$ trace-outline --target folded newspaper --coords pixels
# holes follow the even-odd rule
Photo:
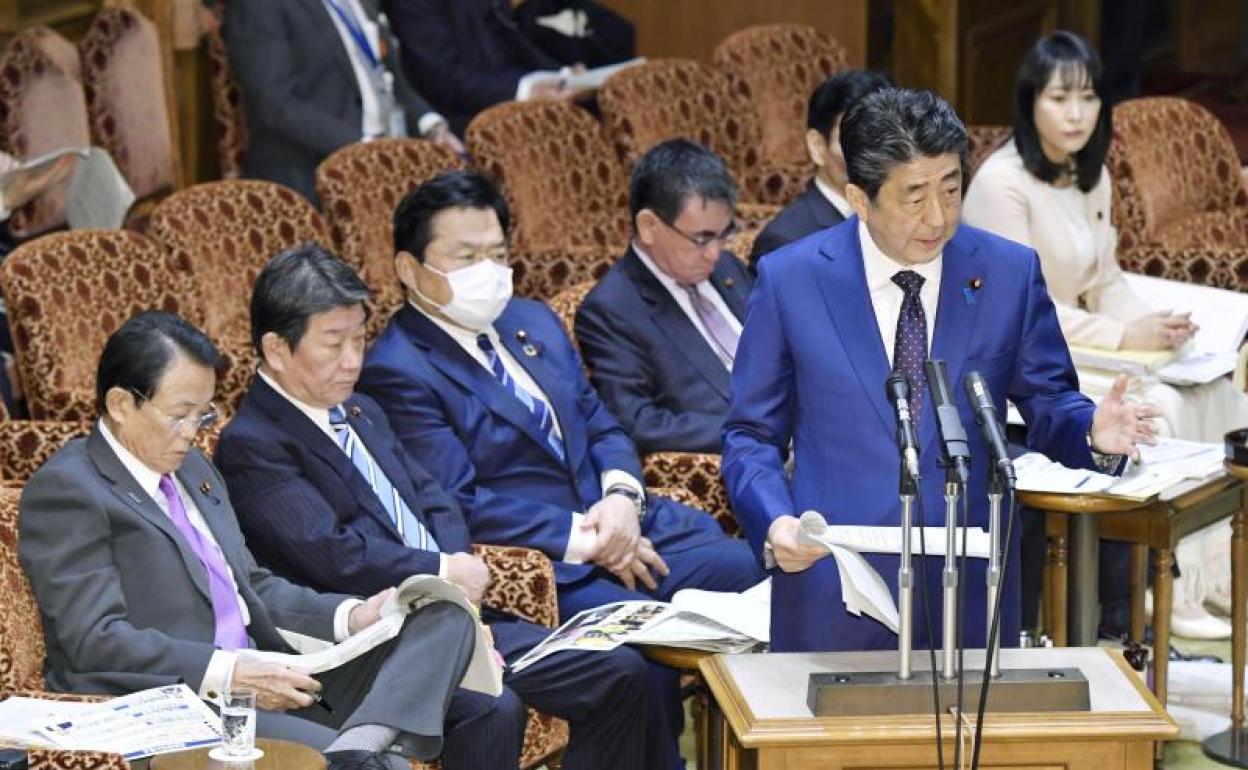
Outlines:
[[[580,612],[510,666],[514,672],[521,671],[547,656],[563,650],[606,651],[625,643],[686,648],[714,652],[737,653],[751,651],[769,641],[770,606],[770,583],[769,579],[742,593],[718,592],[688,589],[677,592],[670,603],[655,601],[618,602]]]
[[[19,166],[0,176],[0,195],[20,178],[43,173],[54,163],[66,156],[74,156],[78,159],[69,183],[65,212],[66,221],[71,229],[117,229],[124,223],[126,214],[135,200],[135,195],[109,154],[100,147],[64,148],[25,160]]]
[[[458,604],[476,617],[477,613],[460,588],[433,575],[413,575],[398,586],[394,596],[384,604],[378,621],[340,643],[334,644],[283,631],[284,635],[301,654],[294,654],[254,650],[239,651],[240,655],[276,663],[311,674],[330,670],[358,657],[396,636],[402,627],[408,614],[435,602],[446,601]],[[502,693],[502,668],[496,658],[484,626],[478,621],[476,625],[476,641],[472,658],[460,687],[494,696]]]
[[[876,570],[862,557],[860,553],[880,553],[897,554],[901,552],[902,537],[900,527],[829,525],[819,512],[807,511],[800,518],[799,541],[805,544],[826,548],[834,558],[839,572],[843,601],[848,612],[857,616],[865,614],[881,623],[894,632],[898,631],[899,613],[891,591]],[[943,528],[927,527],[921,532],[916,526],[911,533],[911,550],[914,555],[945,556],[945,532]],[[981,528],[966,528],[966,557],[987,558],[989,549],[988,534]],[[963,541],[960,530],[956,546],[960,549]]]
[[[28,748],[50,748],[117,753],[129,761],[154,755],[216,745],[221,742],[220,719],[185,683],[146,690],[96,703],[65,702],[12,696],[0,703],[0,741]]]

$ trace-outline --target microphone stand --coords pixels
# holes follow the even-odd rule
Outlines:
[[[965,474],[957,459],[951,458],[946,464],[945,499],[945,528],[946,540],[944,568],[942,574],[942,663],[941,678],[948,681],[957,677],[957,629],[958,625],[957,594],[959,579],[957,560],[957,507],[963,488]]]
[[[987,591],[986,614],[986,630],[993,634],[991,639],[985,638],[985,647],[990,653],[988,664],[991,677],[996,678],[1001,677],[999,655],[991,653],[1000,649],[1000,630],[998,625],[993,623],[1002,576],[1000,552],[1000,515],[1005,486],[1004,480],[996,464],[991,464],[989,469],[988,490],[988,531],[989,543],[988,562],[986,574]]]
[[[899,493],[902,508],[900,564],[898,574],[899,644],[899,656],[898,679],[909,680],[912,676],[913,590],[914,580],[911,543],[913,506],[918,492],[918,479],[910,473],[903,458],[901,466]]]

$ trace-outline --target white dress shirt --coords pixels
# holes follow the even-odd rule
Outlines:
[[[925,280],[920,290],[920,300],[926,319],[928,351],[931,347],[938,302],[943,260],[943,253],[928,263],[916,265],[906,265],[895,261],[882,252],[871,237],[866,224],[859,220],[859,230],[866,280],[882,341],[891,367],[893,363],[896,328],[905,294],[901,287],[892,281],[892,276],[905,270],[912,270],[922,276]]]
[[[530,394],[540,397],[548,406],[557,435],[562,436],[558,416],[548,395],[516,360],[502,343],[496,330],[491,326],[483,331],[489,338],[502,363],[504,369],[515,382],[525,388]],[[413,301],[411,306],[422,313],[447,334],[493,377],[487,356],[477,343],[478,332],[471,331],[431,315]],[[583,563],[593,548],[595,541],[595,533],[580,526],[585,513],[573,511],[571,515],[570,535],[562,561],[569,563]],[[644,496],[644,487],[637,479],[625,471],[617,469],[607,469],[600,474],[600,486],[604,491],[615,485],[625,485]]]
[[[99,420],[98,425],[102,436],[132,477],[165,514],[169,515],[167,499],[159,487],[161,475],[147,466],[122,445],[111,432],[104,420]],[[172,475],[175,487],[182,501],[188,520],[200,535],[217,553],[225,567],[227,575],[234,590],[244,625],[249,625],[251,620],[248,608],[239,591],[235,575],[195,502],[176,475]],[[198,694],[204,700],[214,700],[228,689],[237,657],[237,652],[218,649],[213,654],[202,678]],[[347,600],[338,607],[334,619],[334,631],[337,642],[348,637],[349,611],[362,602],[358,600]]]
[[[712,350],[718,350],[719,346],[713,339],[700,318],[687,292],[676,280],[664,273],[635,240],[631,245],[642,263],[650,271],[673,298]],[[739,336],[743,328],[741,323],[720,294],[708,279],[695,284],[695,288],[700,295],[711,302],[725,319],[732,330]],[[725,364],[730,370],[732,366]]]
[[[362,123],[361,129],[363,138],[388,135],[389,131],[389,116],[383,114],[381,105],[370,70],[372,66],[347,26],[333,7],[335,0],[323,0],[324,5],[347,51],[361,95]],[[353,15],[360,25],[374,56],[380,59],[380,39],[378,25],[370,20],[358,0],[336,0],[344,10]],[[419,118],[418,131],[421,136],[427,135],[438,123],[445,122],[441,115],[435,112],[428,112]],[[396,107],[401,110],[403,105],[397,102],[396,92]]]
[[[815,186],[830,204],[847,220],[856,213],[846,198],[816,175],[813,179]]]
[[[277,381],[261,368],[256,371],[261,379],[277,393],[306,416],[337,445],[341,448],[337,433],[330,422],[328,409],[320,408],[307,404],[293,396],[283,389]],[[447,576],[447,554],[440,552],[438,577],[445,580]],[[363,441],[356,435],[356,444],[380,472],[380,468],[372,457]],[[346,429],[354,433],[354,429],[348,424]],[[394,486],[392,479],[390,484]]]

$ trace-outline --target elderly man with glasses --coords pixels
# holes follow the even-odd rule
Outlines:
[[[129,319],[106,343],[97,372],[98,423],[87,438],[71,441],[29,480],[21,498],[19,555],[42,611],[46,632],[48,685],[54,690],[118,695],[183,681],[210,703],[228,691],[248,690],[257,694],[259,735],[296,741],[325,752],[329,770],[383,770],[408,767],[408,757],[426,759],[441,755],[446,768],[515,768],[519,752],[518,736],[511,755],[499,750],[499,737],[519,730],[524,713],[499,706],[498,698],[457,689],[472,656],[476,632],[473,617],[454,603],[434,603],[410,615],[396,638],[318,677],[245,654],[250,649],[292,652],[278,628],[329,641],[340,641],[375,623],[391,588],[364,600],[301,588],[259,567],[244,543],[221,475],[192,444],[196,432],[218,416],[211,402],[219,353],[203,333],[174,314],[151,310]]]
[[[736,230],[734,211],[737,192],[731,173],[720,157],[700,144],[677,138],[652,147],[635,165],[630,182],[630,210],[634,234],[630,248],[588,295],[576,314],[575,332],[596,390],[642,452],[677,451],[720,453],[722,427],[729,403],[731,373],[753,279],[742,262],[722,248]]]

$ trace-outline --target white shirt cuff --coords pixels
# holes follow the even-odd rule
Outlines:
[[[447,580],[448,568],[448,555],[444,553],[439,553],[439,565],[437,577],[442,580]]]
[[[572,564],[580,564],[585,562],[589,554],[591,554],[596,542],[596,532],[591,529],[586,529],[581,526],[585,514],[578,512],[571,512],[571,527],[567,545],[563,559],[564,562]]]
[[[341,642],[345,640],[350,636],[349,621],[351,611],[356,607],[364,603],[362,600],[354,598],[343,601],[338,607],[335,612],[334,621],[333,625],[335,642]]]
[[[525,101],[529,99],[536,83],[546,80],[560,77],[560,72],[539,70],[527,73],[519,79],[514,99],[520,101]]]
[[[419,118],[417,126],[418,133],[420,137],[426,137],[440,124],[445,124],[447,121],[443,116],[436,112],[431,111],[424,114]]]
[[[234,651],[216,650],[213,654],[203,676],[198,694],[203,700],[219,703],[222,696],[229,688],[238,653]]]
[[[624,471],[615,469],[605,471],[601,474],[600,485],[604,493],[613,486],[620,484],[627,486],[634,490],[638,494],[644,497],[645,493],[644,486],[634,477],[630,474]]]

